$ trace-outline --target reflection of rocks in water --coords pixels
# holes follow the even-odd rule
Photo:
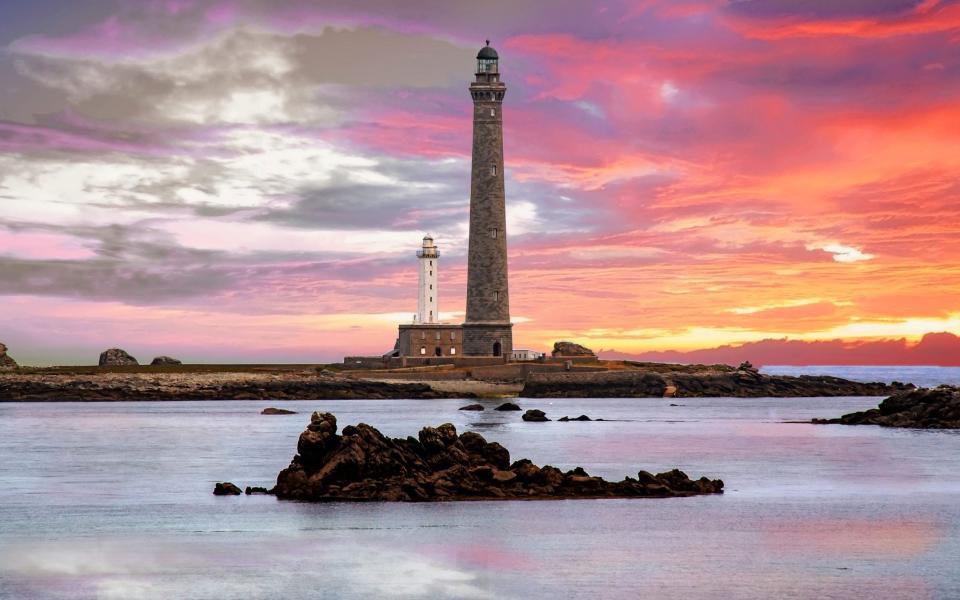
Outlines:
[[[332,414],[315,412],[298,442],[298,452],[289,466],[279,474],[273,492],[280,498],[314,501],[346,500],[431,501],[455,499],[549,498],[654,497],[684,496],[722,492],[723,481],[703,478],[693,481],[679,470],[653,475],[641,470],[636,477],[612,483],[590,475],[580,467],[565,473],[552,466],[540,467],[525,459],[511,463],[509,451],[497,442],[488,442],[478,433],[470,431],[459,435],[452,424],[422,428],[417,438],[388,438],[370,425],[346,426],[338,436],[336,419]]]
[[[510,422],[504,421],[493,421],[489,422],[481,421],[467,423],[469,424],[466,425],[472,429],[498,430],[502,429],[505,430]]]

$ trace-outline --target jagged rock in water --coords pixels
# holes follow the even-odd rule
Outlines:
[[[586,415],[580,415],[580,416],[573,418],[566,416],[562,417],[557,420],[563,422],[576,421],[592,421],[593,419]]]
[[[228,482],[217,482],[213,492],[214,495],[241,495],[243,492],[235,484]]]
[[[496,407],[494,410],[499,411],[520,411],[521,409],[517,404],[510,402],[506,402]]]
[[[481,411],[485,410],[484,406],[477,404],[471,404],[459,408],[458,410],[469,411]]]
[[[262,415],[288,415],[297,414],[296,411],[272,407],[266,407],[261,412]]]
[[[938,429],[960,429],[960,387],[944,385],[933,389],[922,388],[902,392],[889,397],[882,401],[877,408],[848,414],[836,419],[813,419],[814,424],[877,425],[891,427]]]
[[[582,345],[567,341],[559,341],[554,344],[552,355],[554,358],[563,357],[596,357],[595,353],[590,349]]]
[[[262,494],[269,494],[270,491],[263,487],[256,486],[252,487],[248,485],[243,492],[247,495]]]
[[[525,412],[522,416],[522,420],[530,422],[543,422],[550,421],[542,410],[536,409],[530,409]]]
[[[180,365],[183,363],[179,360],[168,356],[160,356],[155,358],[150,362],[151,366],[174,365]]]
[[[18,363],[11,357],[6,354],[7,350],[7,346],[0,342],[0,371],[7,370],[13,370],[19,368]]]
[[[332,414],[315,412],[298,442],[298,453],[287,468],[280,472],[273,492],[280,498],[310,501],[433,501],[462,499],[485,500],[520,498],[579,498],[684,496],[722,492],[723,481],[703,479],[693,480],[676,470],[654,476],[641,470],[637,477],[612,483],[589,475],[581,467],[565,473],[552,466],[540,467],[525,459],[511,463],[508,450],[496,442],[487,442],[479,433],[467,432],[459,435],[452,424],[423,428],[417,437],[389,438],[367,424],[348,426],[338,436],[336,419]]]
[[[134,366],[139,364],[137,360],[124,350],[117,348],[111,348],[101,353],[99,359],[99,366]]]

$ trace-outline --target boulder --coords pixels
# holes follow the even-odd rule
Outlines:
[[[257,486],[252,487],[248,485],[243,492],[247,495],[260,494],[269,494],[270,492],[266,488]]]
[[[137,360],[124,350],[117,348],[111,348],[101,353],[99,359],[99,366],[134,366],[139,364]]]
[[[222,496],[227,495],[239,495],[243,494],[239,487],[229,482],[217,482],[213,492],[214,495]]]
[[[582,345],[567,341],[559,341],[554,344],[552,355],[554,358],[569,357],[596,357],[596,354],[590,349]]]
[[[558,421],[566,422],[571,421],[592,421],[593,419],[586,415],[582,415],[572,418],[567,416],[561,417]]]
[[[608,482],[579,468],[564,473],[551,466],[539,467],[525,458],[511,464],[507,449],[475,432],[468,432],[458,435],[455,427],[449,423],[434,427],[422,427],[417,438],[388,438],[370,425],[347,426],[338,436],[335,416],[327,413],[314,413],[290,465],[279,473],[275,487],[269,491],[279,498],[306,501],[420,501],[570,498],[614,498],[683,496],[723,492],[723,481],[703,478],[694,481],[678,470],[656,475],[641,471],[638,480],[628,477],[619,482]],[[264,493],[261,488],[248,488],[249,493]]]
[[[493,410],[500,411],[519,411],[522,409],[516,404],[511,402],[507,402],[498,406]]]
[[[168,356],[159,356],[154,358],[151,362],[151,366],[174,365],[180,365],[183,363],[179,360]]]
[[[272,407],[266,407],[261,412],[262,415],[286,415],[297,414],[296,411]]]
[[[19,366],[15,360],[11,357],[6,354],[7,350],[6,344],[0,343],[0,371],[7,370],[13,370],[19,368]]]
[[[550,419],[546,417],[545,413],[543,411],[536,409],[527,410],[522,416],[522,420],[530,422],[543,422],[550,421]]]
[[[481,411],[485,410],[484,406],[477,404],[471,404],[459,408],[459,410],[470,411]]]

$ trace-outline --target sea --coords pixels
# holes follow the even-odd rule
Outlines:
[[[0,403],[0,599],[156,599],[437,598],[864,599],[960,599],[960,431],[933,431],[806,424],[813,417],[832,417],[877,405],[877,398],[517,399],[522,408],[540,408],[553,418],[583,414],[610,421],[525,423],[514,413],[492,411],[499,401],[483,400],[486,412],[459,411],[459,400],[241,401],[93,403]],[[269,496],[214,497],[214,482],[270,487],[294,454],[298,436],[314,410],[333,412],[341,425],[366,422],[393,436],[415,435],[423,425],[449,422],[503,444],[516,457],[567,469],[578,466],[608,478],[680,468],[692,476],[724,479],[723,495],[664,499],[325,504],[279,501]],[[960,383],[960,368],[768,367],[766,372],[827,373],[859,379],[912,381],[919,384]],[[270,405],[299,411],[296,415],[262,416],[259,410]]]

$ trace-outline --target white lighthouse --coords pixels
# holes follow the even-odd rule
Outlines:
[[[439,252],[431,235],[423,237],[422,248],[417,253],[419,265],[419,285],[418,312],[415,318],[415,322],[425,324],[439,323],[438,298],[438,272]]]

